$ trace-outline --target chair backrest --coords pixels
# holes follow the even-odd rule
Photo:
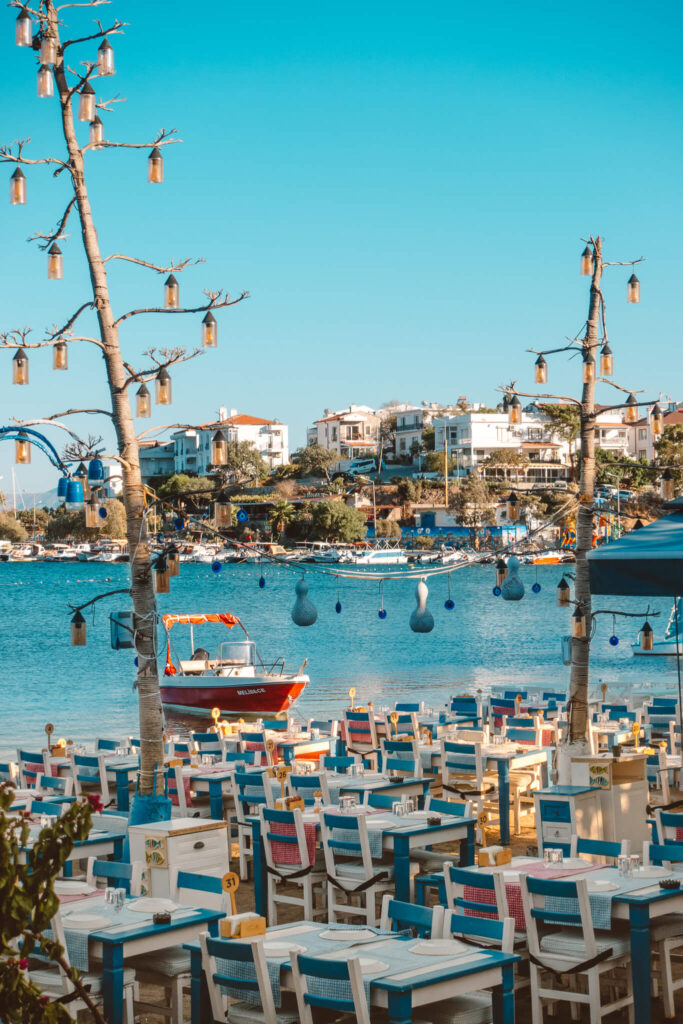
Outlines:
[[[361,759],[359,755],[340,756],[323,755],[320,759],[320,766],[326,770],[333,771],[343,774],[347,774],[348,770],[352,765],[361,763]]]
[[[97,879],[104,879],[107,886],[122,887],[133,896],[139,896],[141,888],[142,866],[140,862],[123,863],[106,860],[99,860],[94,857],[89,857],[87,863],[86,880],[89,885],[97,887]]]
[[[188,813],[188,809],[187,792],[183,776],[183,769],[182,764],[175,764],[166,766],[165,773],[165,779],[166,793],[174,806],[178,806],[181,817],[187,817]]]
[[[92,813],[92,824],[93,830],[107,831],[118,834],[125,835],[128,828],[128,816],[120,812],[115,812],[105,811],[98,813]]]
[[[372,878],[376,872],[373,863],[369,843],[366,817],[362,815],[341,814],[337,812],[323,811],[320,817],[321,839],[323,846],[327,873],[336,878],[338,874],[337,867],[352,859],[361,859],[366,880]]]
[[[32,811],[33,815],[42,814],[54,817],[61,817],[69,809],[70,803],[56,803],[45,801],[32,801]]]
[[[109,738],[98,737],[95,740],[94,748],[96,752],[105,751],[115,751],[121,748],[128,748],[128,740],[123,741]]]
[[[18,777],[18,766],[13,762],[0,762],[0,782],[10,782],[15,783]]]
[[[430,811],[436,814],[449,815],[459,817],[470,817],[472,814],[472,801],[467,800],[459,801],[452,801],[444,799],[440,799],[429,796],[425,799],[424,808],[426,811]]]
[[[483,785],[483,762],[480,743],[469,744],[445,741],[442,743],[441,772],[444,785],[449,785],[452,780],[459,780],[476,784],[476,788],[481,790]]]
[[[503,872],[488,872],[484,870],[473,871],[458,867],[448,862],[444,866],[444,876],[447,908],[456,912],[488,918],[502,920],[508,916],[508,907]],[[490,894],[485,898],[481,896],[481,891]],[[467,893],[465,889],[478,890]]]
[[[536,720],[534,725],[517,725],[518,718],[505,718],[503,721],[503,736],[510,742],[531,747],[536,747],[541,745],[541,731],[540,720]]]
[[[390,740],[394,739],[398,736],[419,740],[419,726],[416,712],[395,712],[397,716],[397,720],[394,724],[388,714],[385,718],[385,737]]]
[[[545,702],[554,702],[558,704],[564,704],[567,700],[567,695],[565,692],[543,691],[542,694],[542,700]]]
[[[264,730],[287,732],[288,727],[288,722],[286,718],[285,719],[263,720],[262,725]]]
[[[51,774],[49,754],[46,752],[32,752],[18,748],[17,753],[17,763],[21,788],[30,788],[35,786],[38,774]]]
[[[655,754],[647,756],[646,761],[646,775],[650,788],[661,789],[661,801],[665,806],[669,804],[671,800],[670,783],[669,775],[672,770],[668,766],[666,749],[659,748]]]
[[[227,764],[234,764],[238,765],[242,764],[257,767],[261,767],[261,752],[253,750],[229,751],[223,754],[223,760]]]
[[[657,835],[661,844],[683,842],[683,814],[656,809],[655,814],[657,829]]]
[[[312,864],[305,833],[301,810],[297,808],[291,811],[283,811],[262,807],[258,810],[262,825],[261,834],[267,866],[271,869],[279,869],[283,867],[291,867],[295,870],[309,868]]]
[[[574,857],[586,855],[610,863],[615,863],[620,855],[626,855],[630,853],[630,840],[617,841],[599,840],[581,837],[574,834],[571,838],[570,856]]]
[[[405,712],[422,713],[424,710],[424,701],[418,702],[395,702],[395,710],[398,712]]]
[[[676,710],[678,705],[678,700],[674,697],[653,697],[651,703],[654,706],[662,706],[669,707],[674,710]]]
[[[140,738],[130,737],[129,736],[128,741],[129,747],[140,750],[141,746],[141,742]]]
[[[502,952],[510,954],[514,952],[515,926],[514,918],[508,917],[498,920],[474,916],[470,916],[450,910],[444,914],[443,923],[443,938],[459,937],[463,939],[474,938],[488,944],[499,947]]]
[[[176,867],[171,869],[170,876],[170,898],[184,905],[211,910],[219,910],[226,914],[231,913],[230,899],[229,894],[223,891],[222,884],[222,877],[188,872]]]
[[[245,824],[245,815],[255,814],[260,806],[274,807],[273,794],[269,776],[264,772],[242,772],[236,769],[232,780],[233,786],[233,794],[237,819],[240,824]]]
[[[54,797],[61,796],[67,798],[71,797],[73,791],[74,783],[73,778],[69,776],[64,776],[56,777],[51,775],[39,774],[36,779],[36,789],[38,792],[43,791],[49,791]]]
[[[337,961],[311,957],[301,954],[294,954],[291,959],[293,977],[299,1015],[301,1024],[314,1024],[312,1007],[353,1015],[358,1024],[370,1024],[370,1018],[359,958],[355,957],[346,961]],[[331,982],[337,983],[335,987],[339,987],[339,982],[348,982],[348,998],[326,995],[332,988]]]
[[[301,797],[306,806],[313,806],[315,802],[315,793],[319,791],[321,795],[322,804],[326,806],[331,803],[326,771],[315,774],[305,775],[299,775],[292,772],[288,775],[287,786],[291,795]]]
[[[337,738],[339,730],[339,720],[330,720],[308,719],[306,727],[307,732],[311,732],[315,729],[319,730],[322,736]]]
[[[597,951],[586,879],[566,880],[551,880],[522,875],[521,893],[530,954],[543,960],[551,965],[559,960],[563,963],[574,958],[581,961],[594,957]],[[539,925],[558,928],[565,926],[574,926],[582,932],[585,948],[574,954],[554,954],[545,950],[541,955]],[[568,909],[558,909],[558,901],[570,901],[559,905]]]
[[[231,996],[238,999],[250,993],[258,996],[261,1005],[263,1024],[277,1024],[277,1017],[262,942],[213,938],[206,932],[199,935],[202,954],[202,966],[210,998],[213,1020],[224,1021],[227,1017],[227,999],[223,990],[227,989]]]
[[[368,789],[363,793],[363,805],[366,806],[391,810],[395,801],[401,797],[395,796],[390,793],[378,793]]]
[[[191,739],[197,752],[202,753],[222,753],[223,748],[221,738],[216,732],[210,732],[206,733],[198,732],[192,732]]]
[[[376,750],[378,746],[377,732],[374,714],[366,712],[357,712],[346,709],[343,714],[344,726],[344,735],[346,744],[351,753],[365,753]]]
[[[516,701],[515,700],[517,696],[521,696],[523,700],[528,700],[528,691],[523,689],[518,689],[516,690],[505,690],[503,695],[504,699]]]
[[[384,774],[405,775],[421,779],[423,772],[417,738],[413,737],[409,739],[392,740],[382,737],[381,742],[381,754],[382,770]]]
[[[251,751],[258,752],[261,756],[262,763],[265,761],[269,766],[273,764],[274,759],[271,751],[267,749],[267,740],[263,731],[257,731],[241,730],[239,735],[240,739],[240,746],[243,751]]]
[[[449,711],[463,717],[472,718],[478,720],[480,716],[480,709],[476,698],[472,696],[455,696],[451,698]]]
[[[664,866],[667,870],[671,870],[671,864],[683,862],[683,842],[666,842],[662,844],[654,844],[646,840],[643,844],[643,864],[647,865],[651,864]]]
[[[108,804],[110,800],[105,758],[103,754],[89,755],[73,754],[71,769],[74,782],[74,791],[77,796],[81,795],[84,787],[92,787],[99,788],[104,804]]]
[[[382,904],[380,927],[383,930],[399,931],[410,929],[418,938],[441,937],[443,926],[444,908],[440,906],[428,907],[400,901],[388,894],[383,897]]]

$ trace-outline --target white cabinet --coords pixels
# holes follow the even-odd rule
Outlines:
[[[161,897],[170,895],[170,873],[175,869],[220,877],[229,871],[229,851],[226,821],[191,818],[176,818],[166,821],[134,825],[129,828],[130,857],[132,861],[139,861],[143,866],[143,895]]]
[[[649,839],[649,830],[647,821],[648,787],[646,771],[646,755],[631,755],[617,759],[608,753],[572,758],[572,782],[576,785],[587,785],[599,793],[603,828],[602,838],[609,841],[630,840],[632,852],[641,853],[643,841]]]

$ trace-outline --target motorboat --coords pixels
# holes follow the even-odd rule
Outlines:
[[[642,648],[642,634],[639,633],[637,642],[632,644],[632,652],[634,656],[674,656],[678,654],[683,654],[683,599],[677,598],[673,604],[663,640],[654,641],[651,650]],[[677,644],[677,634],[679,639]]]
[[[404,548],[381,543],[376,546],[354,551],[342,556],[341,561],[357,565],[367,566],[404,565],[409,563],[408,553]]]
[[[310,680],[305,671],[306,659],[298,670],[288,671],[282,656],[269,663],[262,659],[242,622],[230,613],[200,613],[196,614],[168,614],[161,617],[167,636],[167,656],[161,692],[163,706],[168,710],[206,716],[216,707],[224,714],[270,715],[289,710]],[[230,630],[237,627],[242,631],[238,638],[221,642],[213,658],[205,648],[195,647],[194,628],[206,624],[219,624]],[[176,657],[171,648],[170,631],[176,625],[190,626],[191,658],[184,660]]]

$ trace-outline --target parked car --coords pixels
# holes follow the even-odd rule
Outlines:
[[[631,490],[619,490],[618,493],[618,497],[620,501],[629,501],[635,497],[635,492]]]
[[[561,490],[566,491],[568,488],[568,484],[566,480],[558,479],[553,482],[553,490]]]

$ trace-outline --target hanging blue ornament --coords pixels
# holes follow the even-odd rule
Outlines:
[[[524,597],[525,589],[523,584],[519,576],[520,560],[515,556],[511,556],[508,560],[508,574],[503,583],[501,589],[503,599],[507,601],[516,601],[520,600]]]
[[[316,622],[318,615],[317,610],[314,605],[307,597],[309,586],[303,578],[295,584],[296,600],[291,612],[292,621],[297,625],[303,627],[312,625]]]
[[[217,561],[213,561],[211,566],[212,572],[216,573],[220,573],[222,568],[222,566],[220,562],[216,560]]]
[[[181,530],[184,526],[184,520],[180,517],[176,517],[173,522],[175,530]]]
[[[423,578],[418,583],[415,591],[416,607],[411,614],[409,621],[410,627],[413,632],[422,633],[427,633],[432,631],[434,627],[434,619],[426,604],[429,591]]]
[[[537,594],[541,592],[541,585],[537,582],[535,582],[532,586],[532,593]]]
[[[102,506],[98,509],[98,514],[101,519],[106,519],[108,514],[106,507]]]
[[[609,638],[609,644],[614,647],[618,646],[619,642],[619,638],[615,635],[611,635]]]
[[[258,584],[259,588],[263,589],[266,585],[266,580],[265,578],[262,574],[259,579]]]
[[[244,508],[240,508],[236,515],[237,521],[242,524],[247,522],[248,518],[248,514]]]
[[[378,611],[378,617],[382,620],[386,619],[387,615],[387,613],[386,609],[382,608]]]
[[[451,611],[454,609],[455,605],[454,601],[450,598],[449,598],[445,601],[444,605],[445,609]]]
[[[502,591],[500,586],[495,585],[492,589],[493,594],[496,598],[497,597],[501,596]]]
[[[134,664],[136,668],[137,667],[139,666],[139,659],[137,655],[134,660]]]
[[[335,605],[335,612],[339,615],[342,611],[342,605],[341,603],[338,599]]]

